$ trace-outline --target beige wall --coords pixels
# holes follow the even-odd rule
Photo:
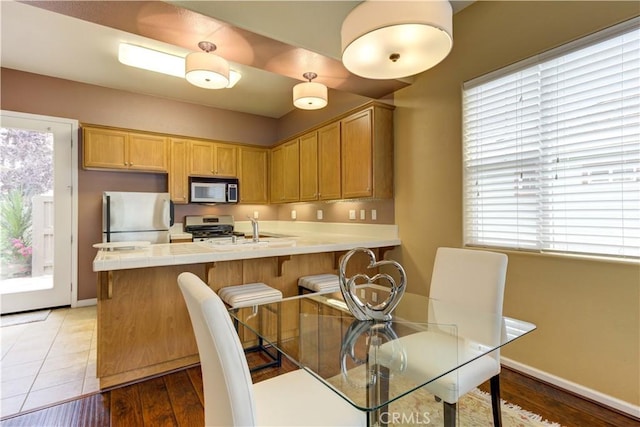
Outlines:
[[[462,243],[461,86],[463,82],[639,14],[640,7],[638,2],[491,2],[481,1],[466,8],[454,17],[454,49],[444,62],[419,76],[414,84],[395,93],[396,219],[402,238],[402,248],[389,254],[403,263],[410,279],[409,291],[427,293],[436,248],[440,246],[460,247]],[[634,404],[640,405],[640,269],[638,264],[626,264],[517,253],[510,253],[504,311],[506,315],[522,318],[537,324],[539,330],[504,349],[502,354],[519,362]]]

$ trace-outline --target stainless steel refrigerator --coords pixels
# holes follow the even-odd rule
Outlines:
[[[170,243],[169,231],[171,224],[171,205],[169,193],[127,192],[103,192],[103,211],[102,228],[103,242],[140,241],[154,243]]]

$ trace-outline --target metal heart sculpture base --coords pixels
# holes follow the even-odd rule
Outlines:
[[[388,321],[392,319],[392,312],[398,304],[404,293],[406,285],[406,275],[404,269],[398,262],[391,260],[387,260],[377,261],[375,255],[370,249],[364,248],[356,248],[351,250],[341,258],[339,268],[339,279],[341,291],[344,300],[350,311],[356,319],[361,320]],[[379,273],[371,277],[362,273],[357,274],[349,278],[346,277],[346,268],[350,258],[359,251],[368,255],[370,260],[369,264],[366,268],[370,269],[386,265],[394,266],[398,270],[400,277],[400,285],[396,284],[395,280],[390,275],[383,273]],[[377,305],[373,305],[369,302],[365,303],[357,296],[356,289],[356,280],[366,280],[366,283],[371,284],[381,281],[387,282],[390,286],[390,292],[388,298]]]

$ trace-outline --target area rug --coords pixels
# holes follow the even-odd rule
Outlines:
[[[444,426],[443,403],[436,401],[435,397],[424,389],[419,389],[391,403],[386,411],[380,415],[382,421],[393,427],[438,426]],[[457,427],[493,427],[493,420],[490,395],[478,389],[474,389],[462,397],[458,402]],[[535,414],[502,400],[502,419],[504,427],[561,427],[560,424],[542,419],[540,415]],[[345,387],[344,377],[340,375],[330,378],[328,382],[341,383],[342,390],[349,390],[349,386]],[[352,390],[360,396],[362,390]]]
[[[13,326],[28,323],[37,322],[46,320],[51,312],[51,310],[40,310],[36,311],[21,313],[4,315],[0,316],[0,327]]]
[[[399,411],[401,415],[395,415],[397,422],[391,425],[398,427],[411,426],[422,424],[432,426],[443,426],[443,402],[436,402],[434,396],[424,391],[420,390],[405,397],[390,405],[389,412],[393,414]],[[461,398],[458,403],[457,425],[461,427],[490,427],[494,426],[491,408],[491,396],[477,388]],[[560,424],[544,420],[541,416],[522,409],[516,405],[511,404],[503,400],[501,404],[503,427],[560,427]],[[401,420],[404,414],[405,421]]]

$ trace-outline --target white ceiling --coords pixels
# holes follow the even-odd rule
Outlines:
[[[183,79],[137,69],[120,64],[117,59],[118,44],[124,41],[182,56],[190,53],[187,49],[60,14],[26,4],[13,1],[1,0],[0,4],[1,36],[0,66],[8,68],[138,93],[146,94],[225,109],[278,118],[292,110],[292,88],[299,80],[232,62],[232,68],[239,70],[244,77],[233,89],[207,90],[192,86]],[[175,1],[167,2],[217,19],[257,34],[336,59],[340,58],[340,27],[344,18],[359,1],[263,1]],[[455,12],[472,2],[453,2]]]

